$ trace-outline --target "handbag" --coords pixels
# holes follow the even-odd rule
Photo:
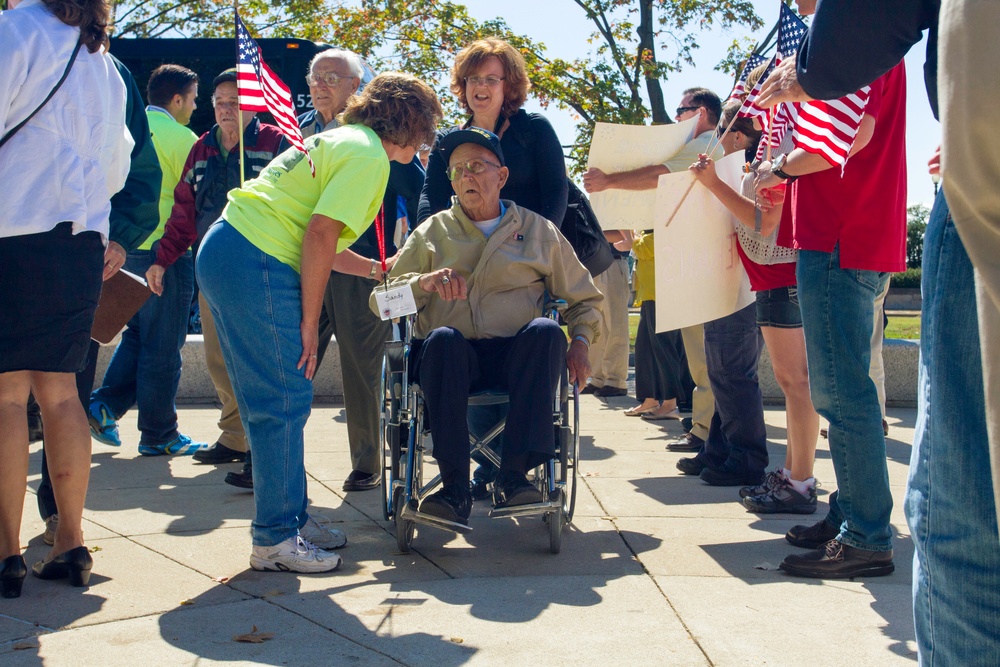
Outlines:
[[[0,147],[7,143],[13,135],[31,120],[48,102],[54,95],[64,82],[77,57],[82,45],[82,34],[74,49],[67,65],[61,77],[43,101],[23,120],[6,133],[0,140]]]

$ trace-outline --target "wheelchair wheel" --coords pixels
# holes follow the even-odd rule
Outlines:
[[[568,522],[566,519],[566,495],[564,489],[558,489],[559,500],[560,508],[555,512],[545,515],[549,530],[550,548],[551,553],[556,554],[560,553],[561,547],[562,529]]]
[[[395,523],[397,546],[401,553],[409,553],[414,535],[415,527],[414,522],[407,520],[402,517],[402,512],[405,499],[404,489],[400,487],[396,487],[393,492],[393,514]]]
[[[383,463],[381,473],[381,486],[383,498],[382,509],[383,517],[386,521],[393,519],[394,505],[393,491],[399,478],[400,449],[403,435],[400,423],[400,401],[391,388],[396,379],[387,367],[387,360],[383,357],[383,363],[379,395],[382,402],[380,417],[380,433],[382,440]]]
[[[563,504],[564,510],[564,523],[570,523],[574,516],[577,491],[580,430],[579,411],[579,400],[577,392],[567,383],[561,396],[561,402],[562,422],[560,428],[560,435],[559,480],[562,484],[564,492]]]

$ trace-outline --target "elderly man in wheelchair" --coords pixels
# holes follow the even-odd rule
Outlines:
[[[509,404],[500,469],[494,488],[495,508],[511,508],[543,502],[542,491],[528,480],[527,472],[553,458],[556,445],[553,435],[553,400],[568,369],[569,383],[582,386],[591,372],[587,349],[600,333],[602,296],[567,241],[549,220],[498,196],[509,175],[497,137],[484,129],[470,128],[443,135],[438,141],[456,197],[451,208],[434,215],[414,230],[400,253],[386,285],[375,288],[371,302],[374,312],[381,313],[393,294],[412,291],[416,314],[410,358],[410,377],[419,384],[433,438],[433,454],[439,467],[442,487],[420,501],[419,515],[436,518],[438,527],[467,526],[473,502],[470,490],[470,442],[467,416],[470,394],[485,391],[507,392]],[[541,316],[547,298],[566,302],[561,316],[568,326],[569,340],[556,321]]]

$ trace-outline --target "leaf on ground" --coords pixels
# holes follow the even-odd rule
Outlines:
[[[464,642],[464,639],[459,637],[451,637],[450,641],[457,644],[460,644]]]
[[[187,599],[180,601],[179,605],[186,606],[193,605],[195,604],[194,600]]]
[[[275,633],[260,633],[254,624],[250,633],[237,635],[232,638],[234,642],[249,643],[262,643],[273,638]]]
[[[99,546],[92,546],[94,547],[89,547],[89,552],[93,553],[96,552],[102,551],[102,548]]]
[[[226,583],[229,579],[229,577],[225,576],[222,576],[218,577],[213,579],[213,580],[219,583]]]
[[[16,643],[12,645],[13,650],[29,650],[41,648],[39,642],[37,638],[33,638],[27,640]]]
[[[754,566],[755,569],[762,570],[777,570],[778,567],[768,562],[763,562]]]

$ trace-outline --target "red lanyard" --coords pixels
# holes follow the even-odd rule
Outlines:
[[[374,223],[376,230],[377,240],[382,271],[384,275],[387,270],[384,231],[385,227],[384,220],[384,203],[376,216]]]

